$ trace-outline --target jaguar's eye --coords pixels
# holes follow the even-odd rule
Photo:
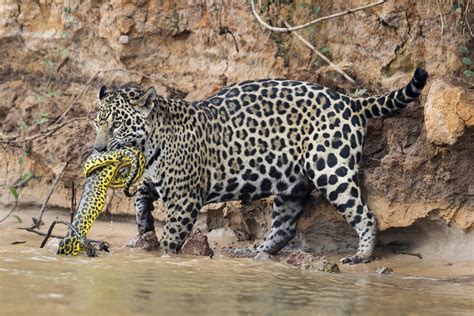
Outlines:
[[[113,122],[112,127],[115,129],[119,128],[121,126],[122,122],[118,121],[114,121],[116,122]]]

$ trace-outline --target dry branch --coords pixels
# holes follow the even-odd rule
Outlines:
[[[299,34],[294,31],[305,28],[319,22],[330,19],[338,17],[352,13],[370,8],[375,6],[380,5],[386,2],[386,0],[384,0],[374,3],[356,8],[326,16],[317,19],[302,25],[292,26],[285,21],[283,21],[286,26],[285,28],[278,27],[274,27],[265,22],[257,13],[255,7],[255,1],[251,0],[252,11],[258,22],[266,28],[272,31],[279,32],[290,32],[294,35],[308,47],[316,53],[320,58],[326,62],[346,79],[353,84],[355,84],[354,78],[352,78],[323,54],[319,51],[310,43]]]
[[[111,68],[109,69],[99,70],[91,76],[80,91],[66,109],[59,117],[54,123],[44,130],[37,134],[26,137],[24,139],[18,140],[21,136],[19,134],[7,137],[3,137],[1,141],[0,139],[0,144],[7,144],[12,143],[19,144],[38,139],[39,138],[47,137],[51,135],[59,129],[73,122],[81,120],[88,120],[88,117],[77,117],[69,119],[64,122],[64,119],[79,99],[87,89],[93,81],[93,80],[97,78],[100,73],[112,72],[116,71],[139,75],[146,78],[159,83],[169,89],[173,88],[167,84],[164,79],[137,71],[120,68]],[[54,100],[55,105],[58,106],[60,105]]]
[[[77,121],[86,120],[90,120],[90,118],[86,117],[76,117],[59,124],[52,125],[39,133],[26,137],[23,139],[18,140],[16,139],[20,137],[20,135],[16,135],[7,137],[5,137],[5,139],[0,141],[0,144],[16,143],[17,144],[24,143],[30,141],[36,140],[36,139],[50,136],[56,132],[56,131],[65,126],[69,124]]]
[[[5,216],[1,219],[0,218],[0,223],[6,220],[18,207],[18,200],[15,200],[15,204],[14,205],[7,215]]]
[[[38,218],[33,217],[33,225],[30,227],[31,229],[38,228],[42,225],[42,218],[45,210],[48,204],[49,200],[57,185],[64,172],[67,167],[68,163],[66,162],[62,168],[53,182],[47,195],[44,202],[43,203],[41,209],[40,209]]]
[[[86,83],[79,93],[76,96],[63,113],[55,122],[55,124],[59,124],[63,119],[69,112],[72,108],[74,104],[78,101],[80,97],[85,91],[91,83],[98,75],[101,71],[97,71]]]
[[[37,235],[42,236],[44,237],[48,235],[48,234],[40,231],[36,229],[28,228],[18,228],[20,229],[37,234]],[[62,236],[53,234],[49,234],[49,235],[48,239],[50,237],[61,239],[64,239],[65,236]],[[40,248],[42,248],[41,246]]]
[[[75,183],[76,182],[72,181],[71,192],[71,202],[70,217],[70,221],[72,224],[76,209],[76,192]]]
[[[322,59],[326,62],[338,72],[351,83],[355,84],[355,80],[350,77],[350,76],[323,54],[318,50],[310,43],[299,34],[295,32],[291,32],[292,35],[294,35],[321,58]],[[285,20],[284,23],[288,28],[291,28],[291,24],[290,26]]]
[[[251,0],[252,11],[258,22],[268,29],[275,32],[287,32],[299,30],[310,26],[319,22],[346,15],[359,11],[374,7],[385,3],[388,0],[382,0],[375,3],[370,4],[356,8],[337,13],[319,18],[304,24],[292,27],[274,27],[265,22],[259,15],[256,10],[255,5],[255,0]]]

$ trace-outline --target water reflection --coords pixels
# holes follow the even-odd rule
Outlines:
[[[148,314],[199,314],[214,315],[227,314],[246,315],[250,314],[279,315],[342,315],[353,314],[376,315],[391,313],[402,314],[469,314],[474,310],[473,293],[474,287],[472,278],[445,280],[383,276],[360,273],[332,274],[303,271],[286,267],[280,264],[241,259],[177,258],[161,258],[149,254],[124,251],[97,258],[84,258],[58,257],[47,253],[43,250],[14,251],[11,247],[0,248],[0,304],[3,313],[19,315],[24,314],[89,314],[131,315]]]

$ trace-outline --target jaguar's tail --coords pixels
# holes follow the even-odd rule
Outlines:
[[[393,91],[386,95],[379,97],[373,97],[358,99],[361,103],[363,112],[367,118],[389,116],[395,114],[399,110],[405,108],[408,104],[416,99],[420,95],[422,90],[426,83],[429,74],[422,68],[417,68],[410,83],[398,90]]]

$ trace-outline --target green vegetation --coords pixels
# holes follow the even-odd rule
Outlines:
[[[462,57],[462,61],[464,65],[465,69],[463,72],[464,75],[469,78],[474,78],[474,72],[472,69],[472,67],[473,63],[471,58],[469,57],[470,53],[469,49],[465,46],[464,45],[459,47],[459,51]]]
[[[361,97],[367,93],[367,89],[361,88],[363,89],[356,89],[352,94],[353,97]]]

